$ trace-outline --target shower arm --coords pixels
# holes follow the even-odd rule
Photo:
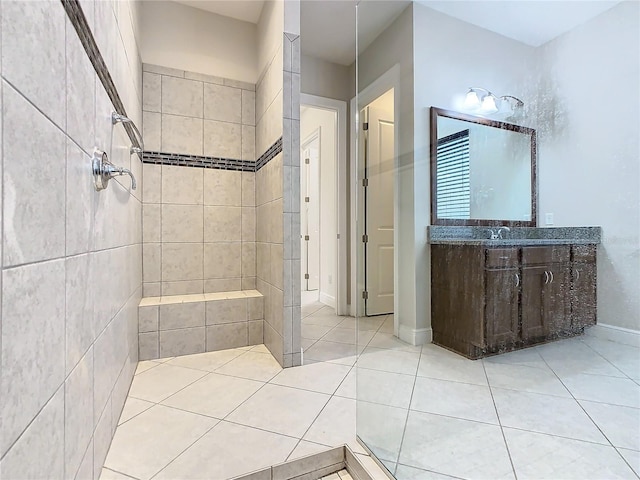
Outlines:
[[[144,149],[144,144],[142,136],[139,130],[133,121],[129,118],[113,110],[112,115],[112,124],[114,125],[118,123],[129,124],[132,128],[137,138],[140,147],[132,146],[130,149],[130,154],[136,153],[141,156]]]

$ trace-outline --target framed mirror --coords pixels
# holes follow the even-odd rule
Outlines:
[[[476,225],[536,226],[536,206],[537,202],[536,179],[536,131],[531,128],[437,108],[431,107],[430,145],[431,167],[431,225]]]

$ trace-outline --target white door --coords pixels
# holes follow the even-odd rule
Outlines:
[[[366,135],[365,164],[366,185],[365,190],[365,290],[367,294],[365,304],[365,315],[375,315],[392,313],[394,308],[394,192],[395,150],[394,127],[394,91],[391,89],[366,107],[366,116],[368,123]]]
[[[301,264],[302,268],[301,277],[303,290],[311,291],[319,289],[319,227],[320,223],[319,196],[319,150],[320,140],[318,131],[301,146]]]

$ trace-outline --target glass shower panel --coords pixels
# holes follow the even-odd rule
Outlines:
[[[351,295],[357,315],[356,399],[358,440],[393,477],[401,480],[443,478],[637,478],[639,474],[640,376],[640,312],[638,258],[640,247],[640,117],[636,108],[640,103],[640,5],[636,2],[502,2],[360,1],[357,7],[356,98],[351,106],[355,134],[351,179],[354,217],[352,263],[356,273]],[[568,19],[554,32],[540,28],[550,14]]]

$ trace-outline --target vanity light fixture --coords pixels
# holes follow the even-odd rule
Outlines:
[[[494,114],[499,112],[504,113],[508,117],[512,115],[524,106],[524,102],[514,96],[508,95],[497,97],[490,91],[481,87],[470,87],[466,95],[464,103],[465,109],[483,114]]]

